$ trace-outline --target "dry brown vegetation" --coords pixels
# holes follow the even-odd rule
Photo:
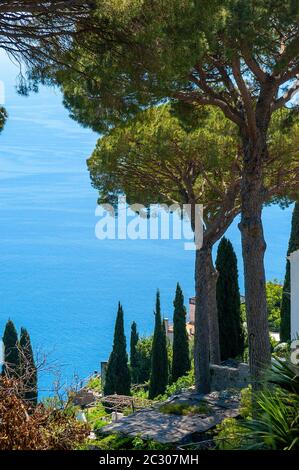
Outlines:
[[[18,382],[3,376],[0,380],[0,450],[69,450],[74,448],[79,444],[85,441],[89,433],[88,425],[80,423],[75,419],[74,412],[46,408],[43,404],[32,406],[24,401],[18,393]]]

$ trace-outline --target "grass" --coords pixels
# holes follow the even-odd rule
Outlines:
[[[80,446],[79,446],[78,450],[108,450],[106,451],[115,450],[168,450],[174,448],[170,445],[163,444],[150,440],[144,440],[137,436],[133,438],[134,437],[127,437],[117,434],[111,434],[107,436],[93,441],[86,441],[86,443]]]
[[[95,406],[91,408],[89,408],[86,414],[87,420],[88,422],[91,426],[93,430],[96,430],[102,427],[107,424],[109,416],[106,412],[104,406],[100,403]]]
[[[86,386],[86,388],[100,392],[101,392],[101,378],[98,376],[94,376],[93,378],[92,376]]]
[[[182,416],[187,416],[199,414],[211,414],[212,410],[207,403],[203,402],[200,403],[195,405],[190,405],[182,403],[167,403],[161,406],[160,405],[159,411],[166,414],[172,414]]]

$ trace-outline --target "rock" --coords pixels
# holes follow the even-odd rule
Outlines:
[[[212,364],[210,368],[211,374],[211,390],[223,390],[231,388],[237,388],[239,389],[247,387],[250,382],[249,377],[249,368],[248,364],[243,363],[239,363],[237,367],[232,367]]]
[[[99,394],[93,391],[94,390],[89,390],[84,388],[74,394],[72,397],[73,404],[76,406],[85,407],[94,404],[99,397]]]
[[[143,439],[150,439],[162,443],[185,443],[192,440],[192,435],[204,433],[213,428],[225,418],[237,417],[239,414],[239,398],[238,394],[233,395],[227,390],[226,394],[222,392],[214,392],[205,396],[199,395],[193,392],[178,394],[172,397],[164,403],[183,403],[187,405],[201,404],[203,400],[207,402],[209,406],[209,412],[190,415],[176,415],[163,413],[159,411],[158,405],[138,411],[128,416],[124,417],[119,421],[103,427],[99,431],[104,434],[120,433],[129,436],[139,436]]]
[[[112,420],[113,424],[115,422],[117,422],[124,417],[124,414],[119,412],[113,411],[111,415]]]

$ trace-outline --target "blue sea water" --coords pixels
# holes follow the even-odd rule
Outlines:
[[[171,318],[175,285],[179,280],[187,299],[194,294],[193,277],[194,253],[183,249],[182,240],[98,240],[95,236],[95,213],[97,194],[90,184],[86,161],[98,138],[96,134],[71,120],[63,106],[61,94],[56,90],[42,87],[38,93],[23,98],[15,92],[15,79],[20,70],[2,53],[0,59],[0,78],[5,86],[5,106],[10,116],[0,139],[0,333],[9,317],[13,319],[18,329],[23,325],[29,330],[34,348],[48,352],[50,362],[55,360],[69,380],[74,372],[83,378],[98,369],[100,361],[106,360],[111,349],[113,330],[118,301],[123,303],[127,336],[132,320],[136,321],[141,335],[151,334],[154,320],[153,312],[156,288],[160,288],[163,314]],[[267,279],[283,280],[285,259],[290,227],[291,209],[282,210],[276,206],[264,209],[265,234],[268,246],[266,258]],[[236,220],[228,232],[238,255],[241,292],[243,289],[240,238]],[[49,389],[53,377],[44,374],[41,380],[41,390]]]

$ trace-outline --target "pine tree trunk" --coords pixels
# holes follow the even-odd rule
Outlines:
[[[253,148],[249,145],[244,145],[244,170],[241,191],[241,197],[242,209],[241,222],[239,226],[242,238],[242,250],[244,267],[245,289],[246,307],[248,334],[249,350],[249,362],[251,375],[254,387],[258,387],[258,384],[263,367],[270,363],[270,347],[266,297],[266,285],[264,265],[264,256],[266,245],[264,238],[261,214],[262,214],[263,198],[262,172],[260,163],[261,159],[259,153],[259,149]]]
[[[214,266],[211,251],[210,253],[209,260],[209,264],[208,268],[210,272],[211,280],[209,286],[208,299],[207,312],[209,320],[209,336],[210,358],[210,363],[219,365],[221,362],[220,348],[219,329],[218,312],[217,308],[216,287],[218,275],[217,271]]]
[[[199,393],[210,393],[210,349],[215,360],[220,359],[219,340],[219,331],[218,326],[217,310],[215,310],[216,300],[216,282],[215,269],[212,262],[211,249],[203,245],[202,249],[196,250],[195,273],[196,298],[195,313],[195,342],[194,346],[195,372],[196,387]],[[210,348],[210,339],[213,341]],[[210,328],[214,329],[210,333]]]

